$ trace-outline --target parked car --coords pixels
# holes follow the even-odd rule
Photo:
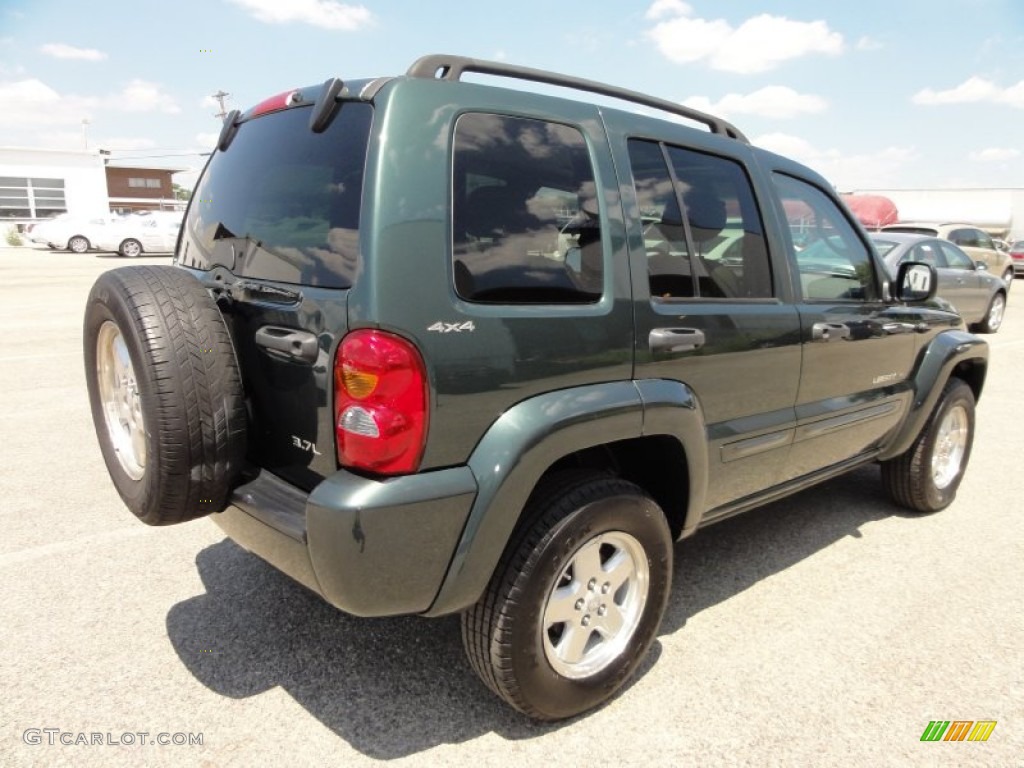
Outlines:
[[[827,179],[794,161],[755,147],[732,123],[669,100],[556,73],[454,56],[427,56],[398,76],[326,83],[279,94],[227,118],[188,209],[173,265],[121,267],[98,276],[84,310],[84,369],[98,442],[111,479],[127,507],[145,524],[166,525],[208,516],[232,538],[340,609],[357,616],[460,614],[467,661],[490,690],[534,719],[568,718],[609,700],[641,663],[658,634],[675,572],[676,541],[709,525],[856,468],[880,463],[882,484],[895,503],[919,513],[934,513],[953,502],[967,467],[990,353],[958,314],[935,305],[936,270],[927,264],[901,263],[893,279]],[[465,81],[468,72],[571,88],[577,99]],[[593,93],[627,102],[618,109],[592,103]],[[800,251],[786,218],[799,210]],[[715,242],[726,229],[737,245]]]
[[[27,232],[28,238],[34,242],[44,244],[53,249],[70,250],[76,253],[84,253],[89,250],[98,248],[97,243],[104,238],[111,228],[121,221],[122,217],[113,214],[90,217],[79,217],[68,214],[61,214],[56,217],[35,224]]]
[[[876,249],[894,276],[900,264],[908,261],[923,262],[935,267],[938,275],[937,294],[952,304],[970,326],[983,333],[994,333],[1001,327],[1007,299],[1006,286],[1002,279],[990,273],[982,262],[974,263],[965,251],[948,241],[927,236],[892,232],[880,232],[869,235]]]
[[[991,236],[982,230],[969,224],[952,223],[902,222],[882,227],[881,232],[900,232],[925,235],[948,240],[963,249],[975,262],[979,261],[984,262],[991,273],[1000,277],[1004,282],[1008,291],[1012,286],[1015,268],[1010,254],[997,248]]]
[[[180,212],[153,211],[136,213],[123,218],[118,224],[105,232],[97,244],[100,250],[115,251],[122,256],[134,258],[144,253],[170,253],[174,251],[184,214]]]
[[[1013,260],[1013,264],[1015,275],[1019,275],[1024,274],[1024,240],[1018,240],[1011,243],[1009,253]]]

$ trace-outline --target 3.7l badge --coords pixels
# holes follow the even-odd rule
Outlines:
[[[315,455],[323,455],[318,451],[314,442],[306,440],[292,434],[291,438],[293,446],[307,452],[311,452]]]

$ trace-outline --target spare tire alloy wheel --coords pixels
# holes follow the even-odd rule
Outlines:
[[[908,450],[898,458],[882,463],[882,478],[886,489],[894,501],[912,510],[920,512],[933,512],[943,509],[954,500],[968,463],[973,442],[975,419],[975,399],[972,389],[961,379],[951,378],[946,384],[938,403],[918,437]]]
[[[145,472],[147,450],[145,425],[135,372],[123,337],[117,325],[113,321],[107,320],[101,325],[97,338],[97,372],[99,392],[107,435],[123,470],[131,480],[139,481]]]
[[[87,302],[84,326],[85,371],[95,429],[103,458],[117,491],[130,510],[145,523],[157,526],[181,522],[223,509],[240,473],[245,453],[246,415],[240,376],[232,342],[225,321],[212,297],[192,274],[180,268],[131,266],[109,271],[97,278]]]
[[[120,244],[119,251],[122,256],[130,258],[135,258],[141,255],[143,251],[141,243],[134,239],[126,239]]]
[[[85,253],[89,250],[90,246],[89,240],[83,236],[74,236],[68,240],[68,249],[75,253],[80,254]]]
[[[655,638],[666,604],[671,583],[672,537],[663,511],[643,490],[626,480],[590,472],[571,472],[547,478],[536,488],[524,510],[522,524],[513,537],[482,599],[461,617],[463,641],[470,663],[486,685],[510,704],[535,719],[552,720],[573,716],[605,702],[629,679]]]

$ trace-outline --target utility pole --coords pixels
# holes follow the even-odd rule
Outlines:
[[[223,90],[217,90],[219,91],[211,96],[219,103],[220,111],[214,115],[222,121],[226,118],[227,114],[225,107],[225,100],[231,95]]]

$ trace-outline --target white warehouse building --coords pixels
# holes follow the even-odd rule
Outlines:
[[[899,221],[941,222],[970,224],[985,230],[994,236],[1010,240],[1024,240],[1024,187],[1009,188],[891,189],[855,189],[852,194],[869,194],[888,198],[897,206]]]

